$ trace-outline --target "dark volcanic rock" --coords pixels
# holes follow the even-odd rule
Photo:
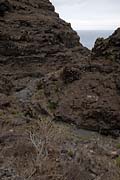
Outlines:
[[[119,64],[120,50],[120,28],[107,39],[99,39],[97,40],[93,49],[91,59],[90,56],[90,52],[79,43],[79,38],[76,32],[72,30],[70,24],[60,19],[58,14],[56,13],[51,3],[47,0],[29,0],[31,1],[24,0],[20,1],[14,0],[5,1],[3,0],[1,6],[1,13],[4,9],[3,15],[0,18],[0,82],[0,93],[13,96],[18,99],[19,103],[16,106],[24,106],[30,103],[31,105],[31,112],[36,112],[36,107],[42,107],[43,111],[50,115],[54,119],[60,119],[69,123],[73,123],[80,127],[88,129],[100,131],[104,129],[109,132],[120,128],[120,115],[119,111],[120,107],[120,92],[119,82],[120,68]],[[41,115],[41,111],[37,111],[37,116]],[[36,87],[39,81],[40,83],[39,88]],[[30,118],[34,117],[30,112]]]
[[[120,146],[119,144],[112,146],[113,142],[110,138],[105,140],[97,135],[96,141],[88,130],[87,132],[87,140],[84,133],[72,126],[71,123],[76,125],[78,128],[82,128],[100,132],[106,135],[110,134],[115,137],[119,135],[120,125],[120,84],[119,43],[120,37],[119,28],[108,40],[99,39],[96,43],[91,56],[90,51],[79,43],[79,38],[76,32],[72,30],[70,24],[60,19],[53,6],[48,0],[2,0],[0,3],[0,168],[0,180],[22,180],[26,179],[37,180],[49,180],[47,179],[56,180],[74,180],[83,180],[119,180],[119,170],[111,157],[118,157],[118,164],[120,167],[119,155],[115,147]],[[63,123],[56,123],[56,121],[63,121],[69,124]]]
[[[92,53],[93,57],[104,57],[105,59],[109,59],[114,61],[120,63],[120,28],[118,28],[110,37],[106,39],[100,38],[96,40],[94,48],[92,49]]]
[[[67,67],[61,72],[59,77],[55,79],[51,77],[47,81],[47,82],[43,80],[43,84],[42,87],[44,91],[44,94],[48,100],[50,99],[57,103],[56,108],[53,109],[54,119],[67,122],[68,123],[73,123],[80,127],[91,130],[96,130],[102,132],[103,128],[108,134],[114,130],[120,129],[120,115],[119,111],[120,107],[120,97],[118,91],[118,84],[116,88],[116,83],[114,79],[114,72],[110,73],[106,72],[99,72],[98,69],[95,70],[91,68],[82,71],[80,67],[78,68],[74,67],[70,68]],[[44,99],[41,95],[41,98]]]
[[[11,10],[11,8],[10,3],[6,0],[5,1],[1,1],[0,4],[0,16],[4,16],[6,14],[4,13]]]
[[[91,60],[84,64],[84,62],[80,61],[82,63],[76,65],[72,65],[66,66],[64,68],[57,72],[47,76],[44,78],[42,83],[41,88],[44,93],[40,98],[38,95],[38,99],[41,98],[40,102],[44,104],[46,103],[46,108],[48,108],[48,112],[52,110],[53,117],[55,120],[64,121],[68,123],[75,123],[78,127],[87,129],[91,130],[95,130],[107,135],[107,134],[111,134],[115,136],[119,135],[120,127],[120,89],[119,85],[120,79],[119,81],[120,72],[119,59],[115,58],[116,54],[119,53],[119,46],[117,45],[119,41],[119,29],[109,38],[105,40],[101,39],[98,39],[93,49],[92,54]],[[111,52],[114,57],[112,60],[110,52]],[[112,48],[115,51],[111,51]],[[106,52],[108,53],[106,57]],[[54,101],[54,106],[52,105]],[[44,99],[44,102],[41,101]]]
[[[70,83],[76,80],[79,80],[80,74],[80,73],[79,69],[72,67],[65,67],[63,70],[62,74],[61,75],[62,78],[65,83]]]
[[[8,11],[10,5],[12,8],[11,12],[8,12],[5,17],[0,17],[0,65],[0,69],[2,69],[2,72],[7,72],[11,75],[18,73],[28,72],[30,73],[37,72],[41,72],[45,73],[57,69],[67,63],[72,63],[76,59],[73,59],[73,53],[77,60],[78,62],[77,54],[72,51],[81,50],[81,59],[83,56],[82,54],[88,53],[88,50],[84,48],[79,42],[79,37],[76,32],[72,30],[70,24],[65,22],[59,18],[58,14],[54,12],[54,8],[51,3],[47,0],[36,0],[34,3],[34,0],[27,1],[27,0],[20,1],[12,0],[7,1],[2,1],[1,5],[1,9],[4,9],[4,11]],[[13,71],[15,72],[11,71],[11,66]]]
[[[67,64],[72,64],[80,62],[80,59],[86,61],[89,51],[85,48],[79,43],[79,37],[76,32],[72,30],[71,25],[60,19],[58,14],[56,13],[52,4],[47,0],[29,0],[31,1],[24,0],[20,1],[14,0],[5,1],[7,0],[3,0],[0,4],[0,13],[5,16],[0,16],[0,75],[2,78],[7,80],[1,82],[1,77],[0,80],[0,85],[2,82],[0,89],[1,93],[11,92],[12,88],[10,90],[7,83],[5,88],[4,85],[5,81],[12,82],[14,85],[14,90],[18,89],[16,86],[22,82],[22,86],[27,89],[26,78],[29,78],[34,81],[35,78],[39,78],[50,72],[55,71],[63,67]],[[86,57],[84,56],[86,53]]]

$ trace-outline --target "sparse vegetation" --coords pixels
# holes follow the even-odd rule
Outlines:
[[[65,140],[67,138],[68,134],[64,134],[62,129],[59,127],[53,122],[49,120],[44,119],[40,119],[42,120],[38,121],[38,128],[37,132],[33,130],[31,131],[30,132],[30,139],[36,152],[36,155],[34,163],[34,167],[32,172],[28,178],[28,179],[35,175],[35,174],[39,173],[40,177],[44,179],[44,178],[49,179],[49,178],[53,180],[68,180],[71,178],[70,175],[72,169],[74,169],[74,168],[75,163],[78,171],[78,172],[76,171],[72,173],[72,178],[76,180],[78,179],[79,169],[80,171],[80,164],[74,161],[77,161],[75,160],[74,159],[74,152],[72,149],[64,150],[62,152],[63,147],[62,146],[63,142],[66,143]],[[62,157],[64,153],[64,155],[66,160],[65,161]],[[69,162],[70,160],[71,158],[71,162]]]
[[[120,157],[119,155],[116,159],[116,164],[120,169]]]
[[[97,170],[98,166],[102,168],[107,165],[108,161],[106,158],[104,163],[104,157],[103,155],[104,149],[102,146],[98,146],[98,142],[102,141],[102,145],[104,142],[96,137],[96,139],[92,137],[91,136],[91,140],[89,137],[89,142],[85,140],[82,140],[82,144],[81,145],[81,140],[78,136],[74,136],[74,137],[71,142],[71,138],[68,137],[72,135],[72,133],[70,134],[71,129],[67,126],[65,130],[65,125],[58,125],[54,122],[50,120],[45,119],[41,118],[37,123],[37,127],[33,128],[30,132],[30,140],[35,150],[36,154],[35,158],[34,159],[34,164],[33,169],[30,174],[28,178],[36,177],[41,177],[41,180],[45,178],[48,180],[49,178],[52,180],[71,180],[75,179],[76,180],[87,178],[91,176],[89,171],[86,173],[85,167],[89,167],[92,171],[92,163],[94,163],[94,157],[96,160],[96,165],[95,167]],[[114,168],[113,161],[109,161],[111,168]],[[116,159],[116,163],[118,167],[119,165],[119,161],[120,159]],[[99,149],[99,153],[100,153],[97,158],[96,154]],[[100,175],[99,173],[98,178]],[[80,141],[77,140],[80,139]]]
[[[69,149],[68,152],[68,157],[69,155],[72,159],[74,156],[74,151],[71,149]]]
[[[55,110],[57,108],[58,104],[58,102],[54,102],[50,100],[48,102],[48,108],[51,110]]]
[[[119,142],[116,146],[117,149],[120,149],[120,144]]]
[[[54,177],[57,178],[62,176],[58,173],[57,175],[57,171],[54,175],[53,169],[55,170],[58,163],[57,162],[57,158],[59,158],[59,154],[58,145],[57,139],[60,135],[60,133],[58,137],[58,132],[56,132],[56,129],[53,122],[45,119],[40,119],[42,120],[38,121],[38,130],[37,132],[33,130],[33,131],[30,132],[30,139],[36,151],[35,166],[35,170],[34,168],[32,175],[31,173],[30,177],[32,176],[39,171],[40,174],[44,177]],[[54,153],[54,157],[53,155]],[[60,141],[60,138],[59,139]]]
[[[4,113],[1,109],[0,112],[0,117],[4,115]]]

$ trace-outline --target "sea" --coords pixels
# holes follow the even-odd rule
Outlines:
[[[110,36],[114,31],[115,30],[77,30],[77,32],[80,37],[80,41],[83,45],[84,46],[88,48],[88,49],[92,49],[94,46],[94,42],[95,44],[96,39],[101,37],[106,38]]]

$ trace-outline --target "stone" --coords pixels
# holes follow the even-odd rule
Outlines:
[[[78,69],[74,67],[66,67],[62,70],[64,71],[61,73],[62,80],[66,83],[71,83],[76,80],[79,80],[80,76],[80,72],[79,69]]]
[[[10,11],[11,8],[9,2],[6,0],[2,1],[0,3],[0,16],[2,16],[2,18],[5,14],[5,12]]]

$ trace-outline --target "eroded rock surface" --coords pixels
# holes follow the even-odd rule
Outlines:
[[[120,29],[116,30],[108,39],[98,39],[95,44],[95,46],[91,52],[92,56],[90,58],[90,53],[88,49],[82,46],[79,42],[79,38],[76,32],[72,30],[70,24],[60,19],[53,6],[48,0],[41,1],[25,0],[21,1],[11,0],[7,1],[2,0],[0,5],[2,14],[4,9],[4,15],[0,17],[0,72],[1,76],[0,81],[1,86],[0,89],[0,93],[5,95],[14,97],[17,109],[20,109],[20,114],[26,111],[26,107],[30,107],[32,112],[40,116],[41,112],[39,113],[38,109],[41,108],[54,119],[60,119],[64,121],[73,123],[80,127],[92,130],[105,131],[108,133],[115,131],[118,133],[120,126],[120,115],[119,111],[120,107],[120,97],[119,76],[120,72],[119,57]],[[9,109],[14,106],[15,105],[10,105]],[[40,83],[42,83],[41,87],[38,87]],[[37,110],[33,108],[38,106],[39,103]],[[32,117],[35,115],[29,115]],[[4,97],[3,95],[2,102]]]
[[[95,45],[92,51],[93,58],[95,55],[95,58],[100,57],[100,58],[103,57],[107,60],[108,59],[112,60],[114,62],[118,62],[119,64],[120,60],[120,28],[118,28],[110,37],[106,39],[102,38],[97,39],[95,43]]]
[[[7,180],[11,178],[14,179],[31,179],[35,180],[39,179],[49,180],[47,179],[58,180],[72,179],[95,180],[106,180],[106,176],[110,180],[119,180],[119,170],[115,163],[116,158],[119,167],[119,159],[120,153],[113,146],[115,142],[108,138],[110,141],[103,143],[106,145],[104,149],[98,146],[100,140],[89,139],[87,142],[78,138],[78,130],[71,127],[72,123],[79,128],[95,131],[108,135],[119,136],[120,124],[120,62],[120,29],[116,30],[108,39],[97,39],[95,46],[91,52],[80,44],[78,34],[72,30],[71,25],[60,19],[53,6],[48,0],[2,0],[0,3],[0,128],[1,132],[0,137],[0,177]],[[35,143],[40,144],[39,139],[32,139],[31,132],[38,133],[34,138],[43,136],[42,140],[50,137],[47,149],[47,161],[43,162],[43,169],[41,170],[42,166],[40,166],[39,155],[40,150]],[[50,136],[46,128],[46,124],[40,122],[41,119],[57,121],[54,127],[54,135]],[[66,122],[72,129],[68,130],[64,129],[67,126],[63,123],[61,128],[56,127],[58,121]],[[62,142],[60,138],[64,133],[58,136],[58,139],[54,141],[57,135],[56,131],[60,133],[63,129],[68,135],[63,137]],[[77,169],[75,174],[70,173],[73,168]],[[54,163],[46,168],[47,162]],[[76,136],[70,134],[75,131]],[[115,156],[111,158],[112,151]],[[60,174],[63,169],[65,174]],[[42,157],[46,154],[43,152]],[[68,169],[69,164],[70,170]]]

